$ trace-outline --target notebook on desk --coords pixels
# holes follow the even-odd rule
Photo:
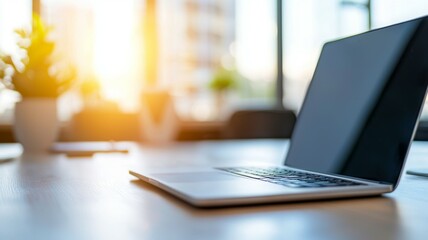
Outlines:
[[[339,40],[326,43],[323,47],[318,63],[293,132],[289,150],[283,166],[240,166],[216,168],[150,169],[130,169],[131,174],[172,194],[195,206],[219,206],[351,197],[377,195],[393,191],[397,186],[424,101],[428,83],[428,16]]]

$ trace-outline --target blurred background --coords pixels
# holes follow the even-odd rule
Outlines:
[[[17,50],[14,29],[31,26],[32,12],[38,13],[47,24],[53,26],[52,38],[57,44],[57,50],[77,67],[78,79],[74,87],[59,99],[59,111],[63,129],[60,140],[135,140],[139,137],[137,129],[142,90],[155,87],[165,89],[171,94],[176,112],[180,121],[179,140],[217,139],[222,137],[232,116],[238,111],[284,110],[297,114],[302,103],[306,89],[311,79],[323,43],[428,14],[428,5],[424,0],[203,0],[15,0],[0,0],[0,51],[13,55]],[[13,106],[21,98],[18,94],[0,86],[0,141],[14,141],[9,128],[13,120]],[[428,108],[424,108],[422,119],[428,121]],[[423,128],[418,135],[423,136]]]

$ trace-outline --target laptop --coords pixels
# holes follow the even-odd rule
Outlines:
[[[279,166],[229,166],[217,168],[200,168],[130,169],[130,174],[162,189],[195,206],[202,207],[214,207],[236,205],[299,201],[321,199],[369,196],[392,192],[397,186],[425,99],[428,82],[428,16],[327,43],[323,46],[317,66],[293,131],[287,156],[283,164]]]

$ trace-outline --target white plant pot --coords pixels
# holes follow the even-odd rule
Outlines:
[[[16,104],[15,108],[14,131],[16,140],[22,144],[25,152],[40,152],[47,151],[57,138],[59,130],[59,125],[57,115],[57,102],[55,98],[26,98]]]

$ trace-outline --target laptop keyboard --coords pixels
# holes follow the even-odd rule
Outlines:
[[[231,173],[252,178],[257,179],[263,181],[290,187],[300,188],[317,187],[332,187],[347,186],[351,186],[366,185],[361,183],[326,176],[303,172],[286,169],[277,167],[231,167],[229,168],[217,168],[217,169]]]

